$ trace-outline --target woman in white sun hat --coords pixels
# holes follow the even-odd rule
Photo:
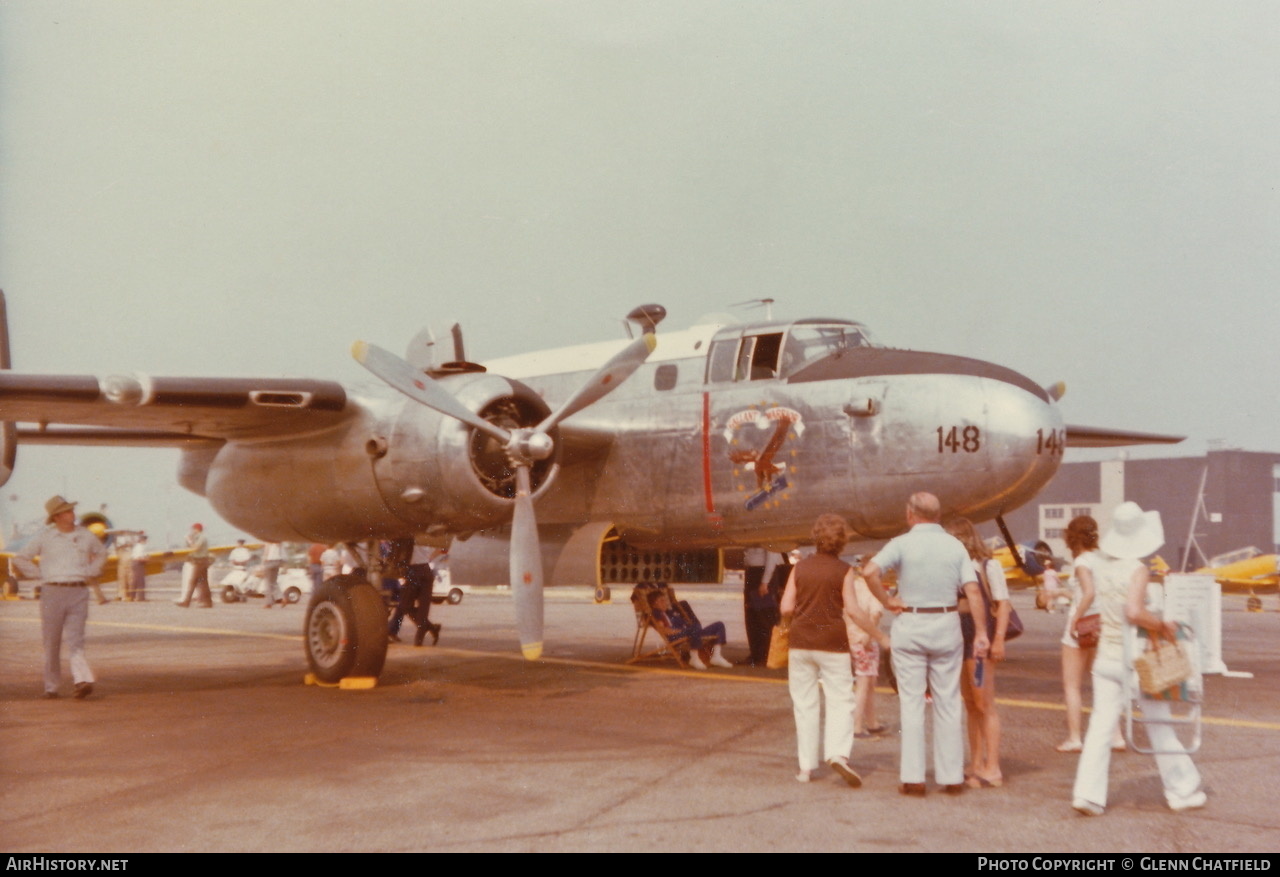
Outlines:
[[[1135,672],[1124,663],[1123,643],[1126,625],[1144,628],[1154,635],[1173,636],[1177,625],[1161,618],[1148,604],[1148,570],[1142,559],[1154,552],[1165,541],[1159,512],[1145,512],[1134,502],[1124,502],[1114,510],[1109,530],[1102,536],[1093,566],[1095,601],[1101,613],[1101,636],[1092,670],[1093,710],[1079,763],[1073,791],[1073,808],[1085,815],[1098,816],[1105,811],[1112,737],[1119,724],[1123,707],[1123,674]],[[1151,745],[1158,751],[1172,753],[1155,755],[1167,803],[1174,812],[1203,807],[1207,798],[1201,787],[1201,778],[1190,756],[1184,752],[1171,725],[1156,723],[1148,726]],[[1146,720],[1169,718],[1168,704],[1149,700],[1143,706]]]

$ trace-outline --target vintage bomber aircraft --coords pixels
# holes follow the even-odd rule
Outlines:
[[[337,383],[319,380],[46,375],[0,372],[4,478],[12,469],[17,444],[174,446],[182,450],[178,481],[207,499],[226,521],[264,540],[344,542],[395,539],[450,546],[453,575],[462,582],[500,577],[514,589],[519,639],[528,658],[541,655],[543,569],[553,584],[720,581],[722,546],[789,546],[804,541],[816,514],[837,511],[867,540],[903,531],[905,498],[915,490],[937,493],[946,512],[986,521],[1029,501],[1057,470],[1065,447],[1174,441],[1171,437],[1064,426],[1057,402],[1063,387],[1044,388],[1012,370],[975,359],[887,348],[876,343],[862,324],[834,318],[733,325],[714,322],[656,336],[665,309],[648,304],[627,316],[639,337],[499,359],[482,366],[464,360],[460,331],[419,333],[405,359],[359,341],[352,350],[359,361],[406,397],[356,398]],[[384,611],[376,589],[363,579],[338,576],[313,594],[304,628],[309,663],[322,681],[379,674],[385,657]],[[379,553],[371,550],[370,578],[376,578]],[[6,327],[0,367],[9,369]]]

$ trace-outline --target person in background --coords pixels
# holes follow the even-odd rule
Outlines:
[[[337,544],[327,547],[321,555],[321,569],[322,583],[341,573],[341,553]]]
[[[961,692],[966,710],[970,760],[970,773],[965,782],[972,788],[1001,787],[1003,779],[999,756],[1001,726],[995,699],[996,668],[1005,656],[1005,637],[1011,609],[1007,585],[1003,571],[968,519],[960,517],[949,520],[944,529],[963,544],[973,564],[973,571],[991,607],[982,607],[982,614],[971,612],[967,596],[959,594],[958,603],[965,654],[961,682]],[[981,682],[977,681],[979,662],[974,655],[976,632],[984,629],[989,639],[989,658],[982,667]]]
[[[1163,587],[1149,588],[1149,571],[1143,559],[1163,545],[1164,537],[1159,511],[1144,512],[1135,502],[1124,502],[1113,512],[1111,525],[1098,544],[1098,551],[1090,563],[1097,604],[1101,615],[1101,634],[1092,672],[1094,698],[1093,709],[1078,765],[1072,796],[1072,808],[1086,816],[1102,816],[1107,803],[1111,742],[1121,720],[1125,694],[1124,676],[1135,674],[1132,652],[1127,663],[1123,642],[1127,636],[1136,641],[1136,628],[1146,629],[1150,637],[1174,638],[1178,626],[1161,615]],[[1165,701],[1145,698],[1140,703],[1157,764],[1167,805],[1176,813],[1205,806],[1207,800],[1198,771],[1168,721],[1171,715]]]
[[[236,568],[247,571],[248,567],[252,560],[252,553],[246,546],[244,539],[238,539],[236,547],[231,550],[228,556],[228,561]]]
[[[192,597],[197,597],[199,608],[212,608],[213,604],[208,579],[208,570],[212,563],[212,557],[209,550],[208,540],[204,533],[202,524],[197,522],[193,526],[186,539],[187,545],[191,549],[184,567],[184,588],[182,596],[175,604],[185,608],[189,607]]]
[[[876,710],[875,686],[878,678],[881,652],[880,643],[846,616],[846,630],[849,638],[854,679],[855,708],[854,715],[854,739],[871,739],[885,732],[887,728],[878,721]],[[854,581],[854,597],[859,608],[878,629],[884,609],[868,589],[864,578],[858,574]]]
[[[264,609],[269,609],[278,603],[283,607],[285,603],[280,594],[277,583],[280,571],[283,565],[283,552],[281,543],[267,542],[264,546],[262,563],[263,569],[263,595],[265,599]]]
[[[770,573],[776,562],[772,554],[762,547],[754,546],[744,549],[744,621],[748,643],[749,655],[737,663],[741,666],[764,666],[767,660],[772,629],[777,620],[777,606],[768,591]]]
[[[920,491],[907,499],[906,518],[910,531],[890,541],[862,570],[870,590],[887,609],[898,614],[892,629],[892,658],[899,691],[901,731],[900,794],[912,796],[926,796],[925,691],[932,693],[934,776],[946,794],[962,794],[967,787],[964,775],[964,746],[960,682],[964,650],[957,608],[957,593],[963,589],[971,609],[979,617],[987,611],[972,563],[963,545],[940,526],[941,506],[936,495]],[[882,573],[892,569],[898,573],[898,596],[888,597],[881,583]],[[974,658],[986,658],[989,644],[985,626],[975,631]]]
[[[100,574],[107,557],[106,549],[97,537],[86,529],[76,525],[75,505],[60,496],[54,496],[45,504],[47,526],[33,537],[13,558],[14,564],[23,575],[40,581],[40,602],[44,655],[44,698],[58,698],[61,679],[61,643],[64,635],[68,642],[76,698],[83,699],[92,694],[95,678],[85,656],[85,627],[88,615],[88,584]]]
[[[131,560],[134,541],[133,534],[127,531],[117,531],[115,538],[114,545],[117,561],[116,571],[117,575],[117,601],[128,602],[133,601],[132,565]]]
[[[421,647],[428,632],[432,637],[434,646],[438,643],[441,625],[430,621],[435,575],[430,561],[441,552],[429,546],[414,545],[406,566],[404,579],[399,591],[396,609],[389,622],[388,633],[390,641],[399,642],[398,634],[404,617],[407,613],[413,618],[415,625],[414,646]]]
[[[685,603],[686,608],[692,618],[686,618],[685,614],[673,609],[666,586],[649,592],[650,616],[655,626],[667,640],[687,637],[690,666],[698,670],[707,670],[707,664],[730,669],[732,664],[723,657],[722,649],[727,640],[726,628],[723,622],[718,621],[702,626]],[[703,661],[699,652],[705,647],[710,647],[709,661]]]
[[[324,580],[323,573],[323,568],[321,557],[327,546],[322,543],[312,543],[308,549],[308,571],[312,581],[313,589],[318,588]]]
[[[146,565],[149,555],[147,536],[145,532],[139,532],[131,550],[131,556],[129,560],[132,566],[133,601],[146,602]],[[119,562],[125,562],[122,558]]]
[[[838,558],[848,539],[849,529],[843,518],[834,514],[823,514],[815,520],[811,533],[817,552],[793,566],[779,607],[785,623],[789,620],[788,680],[796,727],[799,770],[795,780],[809,783],[824,756],[827,764],[853,788],[861,787],[862,779],[849,763],[854,743],[854,700],[849,641],[846,628],[847,618],[885,646],[888,639],[856,605],[854,569]],[[826,711],[820,750],[819,727],[823,700]]]

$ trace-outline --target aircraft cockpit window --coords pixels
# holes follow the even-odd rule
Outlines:
[[[740,339],[734,338],[714,342],[710,350],[707,375],[707,382],[714,383],[733,380],[737,349]]]
[[[708,364],[707,382],[743,381],[771,379],[777,377],[783,337],[783,333],[770,333],[716,341],[712,346]]]
[[[823,358],[833,353],[855,348],[876,346],[863,327],[855,325],[810,326],[794,326],[785,345],[782,364],[783,373],[789,373],[804,363]]]

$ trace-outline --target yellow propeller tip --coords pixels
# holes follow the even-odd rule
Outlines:
[[[651,353],[656,349],[657,343],[657,336],[653,333],[647,333],[642,336],[645,340],[649,351]]]
[[[368,343],[361,340],[356,340],[351,347],[351,353],[354,359],[359,362],[363,362],[367,356],[368,348]]]
[[[541,658],[543,649],[543,642],[527,644],[522,645],[522,652],[524,657],[528,660],[533,661]]]

